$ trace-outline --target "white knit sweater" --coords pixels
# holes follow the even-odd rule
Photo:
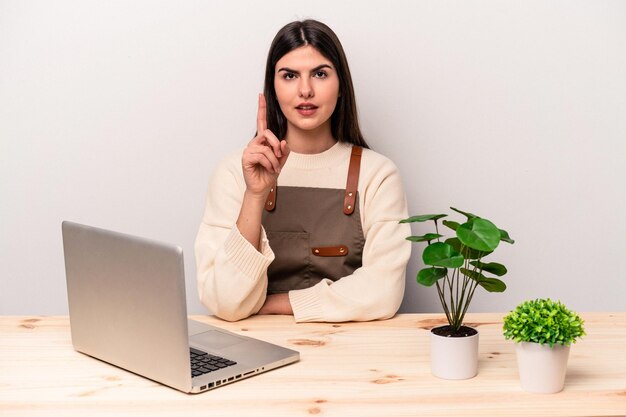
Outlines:
[[[410,256],[411,244],[404,238],[411,234],[409,225],[397,223],[407,216],[405,193],[396,167],[389,159],[369,149],[363,149],[358,189],[361,221],[366,242],[363,251],[362,266],[351,275],[343,277],[336,281],[324,280],[309,289],[289,291],[289,297],[296,322],[324,321],[328,322],[361,321],[390,318],[395,314],[401,303],[404,292],[406,265]],[[267,286],[267,269],[275,256],[262,229],[260,253],[239,233],[236,225],[245,189],[241,165],[242,150],[224,159],[214,172],[209,184],[205,211],[195,244],[199,296],[203,304],[218,317],[231,321],[240,320],[258,312],[265,302]],[[294,186],[345,189],[351,149],[350,144],[338,143],[324,153],[310,155],[291,152],[278,180],[278,186]]]

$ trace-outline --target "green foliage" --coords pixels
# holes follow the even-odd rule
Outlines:
[[[454,232],[455,236],[440,242],[444,235],[439,234],[438,220],[448,216],[447,214],[431,214],[412,216],[399,222],[408,223],[434,221],[435,233],[429,233],[419,236],[410,236],[406,238],[413,242],[428,242],[422,253],[422,261],[426,266],[417,273],[417,283],[428,287],[436,284],[438,294],[450,326],[456,331],[461,327],[465,314],[472,299],[475,289],[479,286],[490,292],[504,292],[507,285],[499,279],[485,276],[484,273],[490,273],[500,277],[506,274],[507,270],[504,265],[494,262],[483,263],[481,259],[491,254],[499,246],[500,242],[514,243],[506,231],[499,229],[490,221],[474,214],[451,207],[452,210],[466,217],[465,222],[461,223],[451,220],[442,220],[443,224]]]
[[[442,237],[442,235],[431,233],[427,233],[427,234],[420,236],[410,236],[405,239],[412,241],[413,242],[425,242],[423,241],[429,242],[438,238]]]
[[[476,250],[483,251],[494,251],[500,243],[500,231],[494,224],[487,220],[478,218],[474,218],[459,226],[456,231],[458,239],[465,245]]]
[[[419,271],[417,277],[417,282],[425,286],[431,286],[441,278],[445,277],[447,274],[447,268],[438,268],[435,267],[431,268],[425,268]]]
[[[516,342],[532,342],[542,344],[547,344],[552,348],[555,344],[568,345],[585,335],[583,326],[584,322],[576,313],[571,311],[559,301],[555,302],[548,298],[526,301],[517,306],[515,310],[509,313],[504,319],[503,331],[506,339],[512,339]]]
[[[460,252],[458,252],[451,246],[445,243],[437,242],[427,246],[424,250],[422,258],[424,263],[427,265],[451,268],[457,268],[463,265],[464,259]]]

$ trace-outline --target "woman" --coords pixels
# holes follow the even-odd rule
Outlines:
[[[332,30],[320,22],[307,20],[288,24],[279,31],[270,48],[266,68],[264,95],[259,95],[256,135],[244,150],[223,161],[216,170],[209,185],[206,207],[195,245],[200,299],[204,305],[217,316],[230,321],[239,320],[254,314],[292,314],[297,322],[318,321],[334,322],[384,319],[394,316],[403,298],[406,266],[410,255],[409,226],[397,222],[408,216],[404,192],[396,167],[391,161],[369,149],[360,132],[350,71],[341,44]]]

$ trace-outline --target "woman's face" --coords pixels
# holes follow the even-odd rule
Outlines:
[[[330,118],[336,106],[339,93],[339,80],[334,65],[317,50],[313,46],[308,45],[293,50],[286,54],[276,63],[274,85],[279,105],[288,122],[288,131],[294,129],[306,131],[311,131],[321,128],[330,130]]]

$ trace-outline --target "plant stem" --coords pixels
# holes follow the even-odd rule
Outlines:
[[[471,287],[467,302],[463,311],[462,316],[464,317],[470,304],[474,294],[474,292],[476,288],[479,284],[479,282],[475,280]],[[478,274],[482,274],[482,268],[479,268],[475,266],[474,269],[474,273],[478,269],[479,269]],[[479,258],[478,260],[479,264],[481,262],[481,258]]]
[[[457,308],[454,297],[454,284],[456,280],[455,274],[456,270],[453,270],[451,279],[449,283],[450,283],[450,296],[449,294],[450,300],[450,304],[452,320],[451,324],[454,330],[456,330],[457,325],[456,321],[458,310],[457,312]]]
[[[440,300],[448,321],[449,323],[451,322],[450,317],[450,315],[448,307],[445,301],[445,285],[443,290],[442,292],[441,285],[440,287],[438,280],[436,283],[438,293]]]
[[[457,304],[456,309],[457,313],[460,309],[459,289],[460,285],[459,286],[460,275],[460,271],[461,270],[457,269],[456,290],[456,298]]]

